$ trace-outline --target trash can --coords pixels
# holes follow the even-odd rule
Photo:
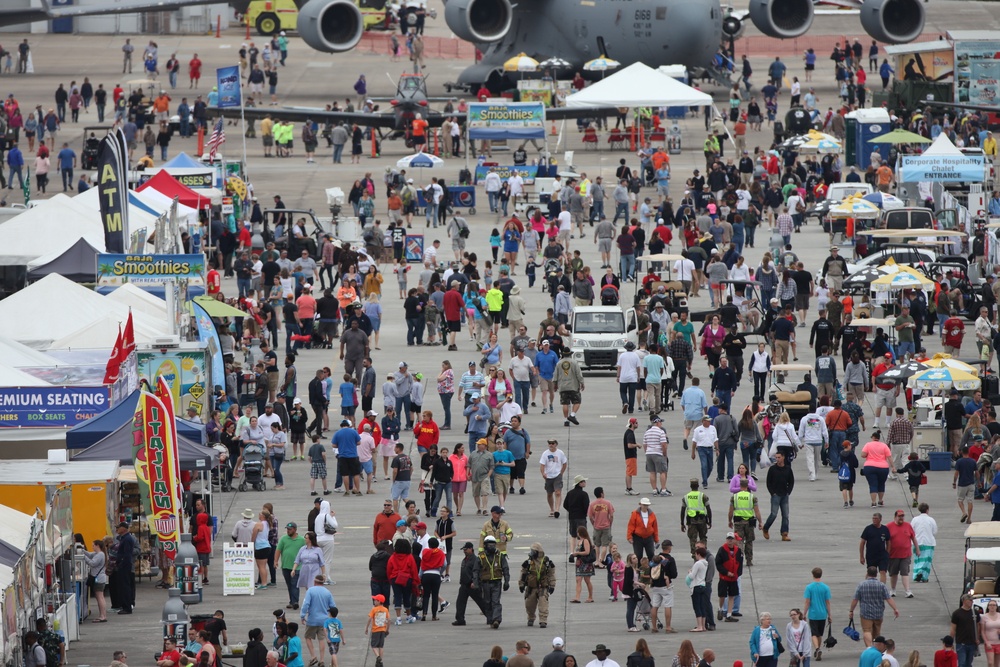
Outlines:
[[[930,471],[942,471],[947,472],[951,470],[952,456],[950,452],[947,451],[943,452],[935,451],[929,453]]]

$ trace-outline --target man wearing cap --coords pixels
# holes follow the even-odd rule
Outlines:
[[[896,401],[901,385],[894,382],[875,382],[875,414],[874,425],[878,428],[882,427],[882,411],[885,407],[885,425],[888,426],[893,411],[896,405]],[[872,371],[872,376],[875,380],[894,367],[892,354],[887,352]]]
[[[531,455],[531,441],[529,433],[523,428],[521,415],[512,415],[509,422],[510,427],[503,431],[502,437],[508,450],[514,457],[514,465],[511,470],[511,489],[513,493],[513,484],[515,480],[519,482],[519,494],[523,496],[526,492],[525,487],[527,463]]]
[[[109,582],[116,593],[114,597],[119,603],[120,609],[118,613],[124,615],[131,614],[134,601],[134,580],[133,576],[134,562],[133,555],[136,549],[136,541],[130,532],[128,523],[123,521],[118,524],[112,552],[116,554],[116,562],[114,570],[110,573]]]
[[[514,534],[507,521],[502,518],[505,511],[500,505],[494,505],[490,510],[490,517],[483,525],[480,536],[479,545],[480,550],[484,549],[485,542],[488,537],[492,537],[500,550],[506,553],[509,542],[513,539]]]
[[[753,566],[753,542],[755,538],[754,527],[762,523],[758,502],[756,495],[749,490],[749,479],[740,477],[740,490],[731,496],[728,519],[728,525],[741,540],[745,554],[747,566]]]
[[[889,425],[888,435],[885,441],[890,447],[892,454],[892,459],[890,463],[890,479],[896,479],[899,470],[903,467],[905,460],[909,453],[914,435],[913,425],[910,420],[906,418],[904,407],[895,407],[896,417]]]
[[[886,640],[883,636],[879,635],[872,639],[866,637],[865,641],[868,647],[864,650],[859,658],[858,667],[879,667],[885,659],[884,654],[886,647]]]
[[[460,583],[456,604],[456,619],[451,625],[458,626],[466,625],[465,616],[468,600],[471,598],[486,616],[489,610],[484,603],[480,589],[473,586],[474,580],[474,566],[478,558],[475,554],[475,547],[473,543],[467,541],[462,546],[463,559],[460,565]]]
[[[558,448],[558,441],[550,438],[547,443],[547,449],[541,455],[539,459],[539,469],[544,481],[544,486],[550,511],[549,517],[559,518],[560,514],[559,510],[563,486],[563,476],[568,466],[568,460],[564,452]]]
[[[949,636],[954,640],[956,652],[958,653],[958,661],[959,667],[971,667],[975,656],[980,639],[976,630],[976,613],[973,607],[973,599],[971,595],[967,594],[961,596],[961,606],[953,612],[951,616]],[[889,604],[893,604],[891,599]]]
[[[690,478],[690,491],[683,497],[680,512],[680,525],[682,533],[686,531],[689,538],[691,551],[693,557],[697,542],[707,542],[707,531],[711,528],[712,518],[712,512],[707,495],[698,489],[698,478]]]
[[[596,648],[592,652],[596,657],[587,664],[586,667],[620,667],[620,665],[615,661],[609,658],[611,651],[605,644],[597,644]]]
[[[576,537],[578,527],[587,527],[587,517],[590,504],[590,497],[585,489],[588,478],[578,474],[573,481],[574,486],[566,495],[562,506],[567,512],[570,537]]]
[[[298,609],[300,593],[297,582],[293,582],[292,573],[298,553],[305,545],[305,538],[297,533],[297,524],[289,521],[286,525],[286,533],[277,542],[274,560],[280,567],[288,590],[289,602],[285,609]]]
[[[865,579],[857,587],[849,609],[849,616],[852,621],[855,614],[855,609],[860,603],[860,615],[865,646],[871,646],[873,637],[880,635],[886,602],[893,609],[894,615],[898,619],[899,612],[887,586],[877,579],[879,570],[874,566],[868,566]]]
[[[554,412],[555,396],[555,373],[559,358],[557,353],[553,351],[549,340],[542,340],[540,349],[533,360],[536,367],[542,404],[542,413],[545,413],[547,407],[550,414]]]
[[[639,506],[631,513],[627,529],[626,539],[633,547],[633,551],[637,557],[641,558],[644,556],[651,559],[654,553],[655,545],[659,540],[658,526],[656,516],[650,509],[651,501],[646,497],[640,499]]]
[[[487,514],[487,500],[491,490],[490,482],[495,466],[493,453],[487,450],[488,441],[484,438],[480,438],[476,443],[476,448],[469,455],[469,459],[467,464],[469,480],[472,486],[471,491],[477,510],[477,516]]]
[[[567,655],[565,651],[565,642],[562,637],[555,637],[552,641],[552,651],[544,656],[539,667],[564,667],[565,659]]]
[[[468,445],[470,450],[475,447],[476,441],[486,436],[492,417],[490,409],[482,400],[479,391],[474,391],[468,395],[471,402],[463,411],[464,416],[468,417]]]
[[[491,534],[482,539],[482,548],[473,564],[473,580],[472,587],[481,590],[486,609],[485,616],[493,629],[498,629],[502,621],[502,615],[501,590],[505,591],[509,589],[510,574],[506,552],[498,549],[497,539]]]
[[[725,543],[719,549],[715,557],[715,563],[719,576],[718,591],[719,603],[718,620],[722,620],[723,609],[727,610],[725,617],[725,622],[736,622],[740,620],[732,615],[736,597],[740,595],[739,584],[739,579],[743,572],[744,556],[734,532],[727,532]]]
[[[708,479],[711,473],[713,465],[713,456],[718,454],[719,446],[719,439],[716,429],[711,423],[711,418],[706,414],[701,416],[701,424],[693,430],[691,436],[692,441],[691,460],[696,459],[696,453],[701,466],[702,488],[707,488]]]
[[[653,495],[671,496],[670,492],[666,487],[669,462],[667,455],[667,448],[670,442],[662,428],[663,420],[658,416],[654,416],[649,427],[643,435],[643,447],[645,455],[645,468],[649,475],[651,489]]]
[[[660,553],[650,557],[649,562],[651,569],[651,580],[649,590],[651,610],[651,632],[659,632],[658,609],[663,607],[664,611],[663,629],[667,633],[674,633],[672,626],[672,608],[674,604],[672,583],[679,577],[675,558],[671,555],[672,547],[672,541],[666,538],[660,545]]]
[[[319,651],[318,664],[325,664],[326,634],[324,625],[329,616],[329,609],[336,606],[334,597],[326,586],[324,577],[320,574],[316,576],[308,589],[300,610],[300,623],[306,627],[305,634],[306,645],[310,655],[310,665],[317,659],[313,646],[313,639],[317,640]]]
[[[847,264],[844,258],[839,256],[839,247],[835,245],[830,247],[830,254],[824,262],[821,273],[822,277],[826,279],[828,288],[833,292],[841,289],[843,281],[849,274]]]
[[[582,400],[581,396],[585,388],[583,373],[576,361],[569,356],[567,356],[558,362],[555,372],[555,383],[560,397],[564,418],[564,426],[570,426],[571,421],[574,425],[579,425],[576,415]]]
[[[396,399],[395,411],[399,415],[401,420],[405,417],[406,423],[405,427],[409,430],[413,428],[410,393],[411,394],[413,379],[410,373],[406,362],[399,362],[397,371],[393,377]]]

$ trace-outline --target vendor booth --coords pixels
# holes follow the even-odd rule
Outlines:
[[[214,193],[202,193],[184,185],[171,176],[167,172],[161,171],[136,188],[136,192],[143,192],[150,188],[170,198],[177,197],[180,203],[195,209],[205,209],[217,204],[213,200]],[[221,193],[219,194],[217,205],[221,205]]]
[[[34,282],[41,279],[50,274],[56,274],[77,283],[92,283],[96,281],[97,265],[97,256],[100,252],[99,248],[93,245],[85,238],[81,237],[69,247],[38,258],[28,263],[28,282]]]
[[[124,425],[131,423],[135,413],[139,398],[139,392],[135,391],[113,408],[92,419],[69,430],[66,434],[66,448],[70,450],[85,449],[101,441],[118,430]],[[177,424],[178,434],[198,445],[204,445],[207,441],[204,425],[177,418]]]

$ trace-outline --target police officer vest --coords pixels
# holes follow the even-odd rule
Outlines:
[[[735,493],[733,498],[734,512],[734,517],[743,520],[748,520],[754,517],[753,506],[753,502],[754,498],[752,493],[748,491],[742,491]]]
[[[687,515],[689,518],[706,515],[706,511],[703,494],[699,491],[690,491],[685,497],[687,511]]]

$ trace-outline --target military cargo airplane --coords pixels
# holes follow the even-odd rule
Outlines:
[[[41,8],[0,8],[0,27],[70,17],[112,14],[122,14],[172,10],[186,6],[212,4],[217,0],[162,0],[147,2],[123,3],[110,3],[102,5],[66,6],[51,7],[47,0],[41,0]]]
[[[923,30],[925,11],[921,0],[751,0],[746,16],[724,11],[719,0],[536,0],[514,3],[510,0],[445,0],[445,20],[456,36],[477,46],[484,58],[461,73],[458,84],[475,85],[502,77],[502,62],[522,52],[542,59],[556,55],[577,68],[602,54],[613,58],[626,66],[639,61],[652,65],[679,64],[694,68],[708,66],[725,36],[742,34],[744,17],[766,36],[786,39],[800,36],[808,32],[819,4],[858,11],[862,26],[870,36],[882,43],[903,43],[915,40]],[[301,4],[297,29],[308,45],[317,50],[334,53],[352,50],[360,40],[364,29],[361,12],[351,0],[295,0]]]

